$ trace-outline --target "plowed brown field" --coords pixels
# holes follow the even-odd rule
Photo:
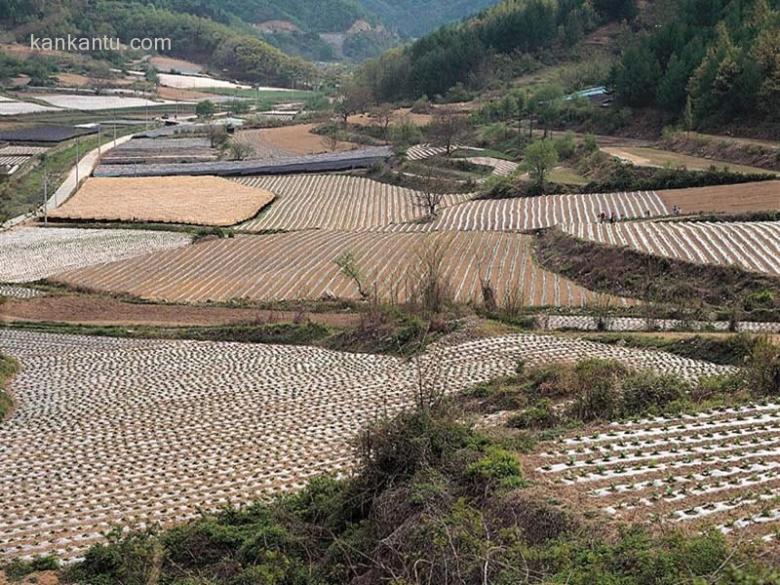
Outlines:
[[[266,190],[244,186],[221,178],[208,176],[196,177],[178,176],[174,177],[103,178],[90,178],[74,196],[59,208],[50,213],[50,217],[62,219],[176,223],[215,226],[230,226],[253,217],[275,198],[273,194]]]

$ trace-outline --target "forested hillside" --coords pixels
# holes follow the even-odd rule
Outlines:
[[[637,107],[654,106],[685,119],[688,125],[710,125],[741,117],[780,119],[780,2],[776,0],[680,0],[665,21],[650,32],[642,35],[625,51],[612,77],[618,97],[624,104]]]
[[[613,20],[632,19],[636,9],[633,0],[504,0],[497,5],[464,22],[441,28],[404,49],[395,50],[368,64],[362,71],[362,78],[372,89],[378,99],[387,100],[442,95],[458,83],[479,86],[489,79],[494,70],[510,59],[524,53],[533,53],[552,46],[573,47],[600,24]]]
[[[5,3],[6,9],[0,15],[0,26],[10,30],[20,42],[27,42],[30,34],[53,37],[80,36],[102,36],[117,37],[125,41],[132,38],[163,37],[171,39],[171,55],[200,62],[226,72],[230,76],[248,81],[286,85],[308,79],[314,70],[302,60],[287,55],[250,33],[204,18],[136,2],[76,0],[37,0],[31,1],[11,0]],[[118,54],[92,55],[116,60]]]
[[[359,0],[362,5],[382,21],[387,26],[405,36],[414,37],[419,37],[445,24],[458,21],[494,4],[496,0]]]

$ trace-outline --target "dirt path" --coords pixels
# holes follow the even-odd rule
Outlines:
[[[0,322],[7,323],[16,321],[33,322],[50,322],[104,326],[213,326],[259,322],[288,322],[294,319],[295,313],[291,311],[274,311],[251,308],[239,308],[207,306],[162,305],[129,303],[108,297],[93,295],[66,295],[40,297],[24,300],[11,300],[0,306]],[[338,313],[307,313],[307,317],[316,323],[337,327],[348,327],[357,324],[360,318],[358,314]]]

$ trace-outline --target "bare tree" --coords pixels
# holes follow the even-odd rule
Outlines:
[[[344,125],[347,125],[349,116],[355,114],[364,112],[371,106],[373,99],[370,88],[359,84],[351,83],[344,86],[340,91],[336,101],[335,110],[342,119]]]
[[[389,127],[393,120],[393,107],[389,104],[384,103],[372,108],[370,115],[373,124],[382,129],[382,134],[383,138],[387,143],[388,139]]]
[[[442,108],[434,111],[433,118],[429,130],[433,143],[439,146],[445,146],[447,156],[449,156],[458,142],[463,136],[469,128],[469,123],[468,119],[451,108]]]
[[[239,161],[248,159],[255,154],[254,148],[250,145],[246,143],[240,142],[234,140],[230,144],[229,148],[230,158]]]
[[[435,187],[435,180],[433,175],[433,171],[430,165],[426,165],[425,170],[421,178],[422,179],[420,189],[413,191],[414,204],[425,212],[425,221],[432,221],[437,217],[439,209],[444,198],[444,194],[437,191]]]
[[[450,300],[451,287],[445,272],[445,260],[451,237],[437,236],[431,236],[425,240],[417,252],[416,262],[411,267],[407,278],[408,292],[408,297],[411,303],[419,305],[424,313],[428,315],[439,313]]]
[[[328,132],[322,136],[321,141],[324,147],[330,152],[334,152],[338,149],[339,139],[339,135],[335,132]]]

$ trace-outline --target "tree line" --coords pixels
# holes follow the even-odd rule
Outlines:
[[[636,107],[657,107],[679,117],[689,127],[717,124],[739,118],[770,118],[780,121],[780,2],[776,0],[680,0],[669,19],[639,39],[625,50],[612,75],[612,81],[617,95],[624,104]]]
[[[359,73],[360,81],[369,86],[379,100],[389,101],[446,94],[456,83],[477,88],[485,84],[501,56],[532,53],[554,45],[573,47],[598,25],[611,20],[632,18],[636,11],[635,0],[504,0],[498,4],[461,23],[443,27],[407,47],[396,49],[365,65]]]

